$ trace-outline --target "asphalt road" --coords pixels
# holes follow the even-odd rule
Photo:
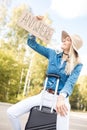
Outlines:
[[[73,112],[71,112],[70,115],[70,126],[69,130],[87,130],[87,113]],[[8,107],[12,106],[9,104],[4,103],[0,103],[0,130],[12,130],[11,125],[8,119],[6,111],[7,111]],[[28,114],[23,115],[21,118],[20,117],[22,128],[22,130],[24,130],[24,127],[26,123],[28,116]]]
[[[87,130],[87,113],[75,112],[71,112],[70,117],[70,130]]]

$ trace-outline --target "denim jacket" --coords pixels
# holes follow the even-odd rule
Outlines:
[[[77,64],[73,70],[70,75],[67,75],[65,72],[66,61],[65,60],[61,66],[61,63],[63,52],[58,53],[54,50],[43,46],[39,44],[36,42],[36,38],[33,36],[29,36],[27,42],[28,45],[34,50],[40,54],[44,56],[48,59],[48,63],[47,72],[45,73],[51,74],[49,73],[54,74],[56,74],[60,76],[60,78],[58,88],[58,93],[66,93],[68,97],[69,96],[73,93],[72,92],[74,87],[74,83],[75,84],[77,80],[83,65],[81,63]],[[47,85],[47,89],[51,88],[51,89],[55,90],[56,82],[56,78],[52,77],[49,77],[48,80]]]

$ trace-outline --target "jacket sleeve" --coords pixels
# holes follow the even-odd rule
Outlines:
[[[42,55],[49,59],[50,52],[53,51],[49,48],[47,48],[41,45],[36,42],[36,37],[32,35],[29,35],[28,38],[27,43],[29,47],[30,47],[37,52]]]
[[[66,82],[63,88],[60,93],[67,93],[67,96],[70,96],[71,95],[75,84],[80,74],[83,64],[78,64],[74,69],[69,77]]]

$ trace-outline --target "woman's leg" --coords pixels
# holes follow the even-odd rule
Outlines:
[[[21,127],[18,117],[24,114],[25,113],[29,112],[32,107],[40,104],[41,96],[41,94],[38,94],[38,95],[30,97],[21,101],[14,105],[10,107],[7,111],[8,116],[12,124],[14,130],[21,130]]]
[[[57,130],[69,130],[69,120],[70,108],[69,99],[67,98],[65,102],[66,105],[68,109],[68,112],[66,116],[62,116],[59,114],[57,114]]]

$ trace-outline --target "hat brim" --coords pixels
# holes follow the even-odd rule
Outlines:
[[[71,35],[69,35],[66,31],[62,31],[61,40],[62,42],[64,38],[65,40],[66,37],[70,37],[70,38],[72,42],[72,46],[75,51],[78,52],[74,45],[73,44],[73,40],[71,39],[73,39]]]
[[[69,34],[65,31],[62,31],[61,40],[62,42],[63,40],[64,39],[68,36],[71,38]]]

